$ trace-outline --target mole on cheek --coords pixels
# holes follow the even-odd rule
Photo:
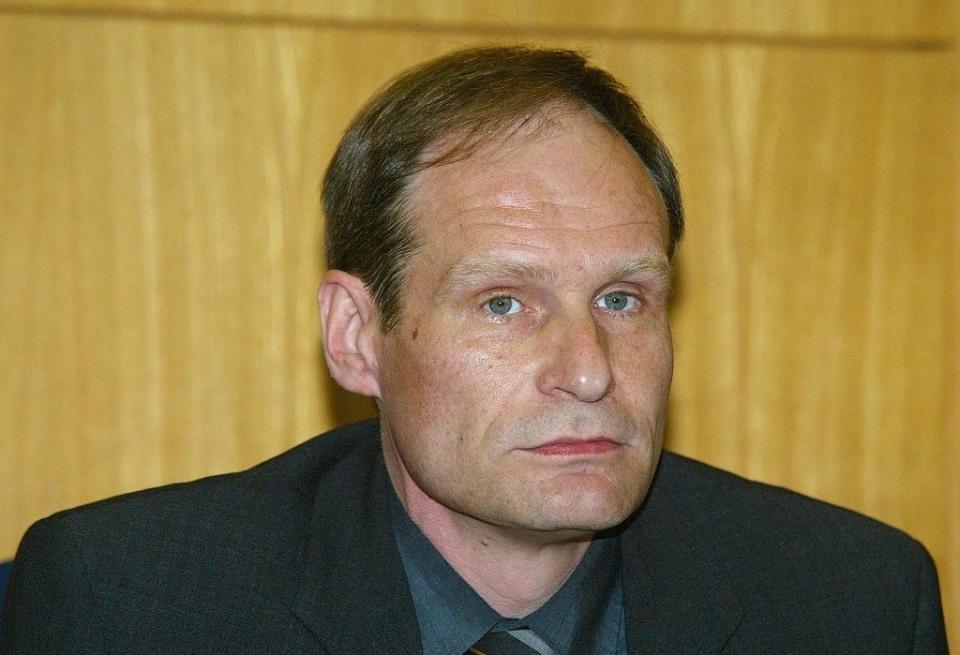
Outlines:
[[[419,329],[415,327],[412,331],[411,336],[411,340],[415,341],[418,337],[419,333]]]

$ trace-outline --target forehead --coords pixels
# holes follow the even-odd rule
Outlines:
[[[600,239],[621,245],[628,255],[637,250],[666,250],[668,227],[664,204],[641,160],[624,138],[595,114],[581,110],[569,110],[551,118],[549,122],[488,140],[464,159],[427,168],[411,183],[408,199],[419,243],[427,254],[461,249],[463,257],[477,250],[524,254],[542,247],[574,255],[586,243]]]

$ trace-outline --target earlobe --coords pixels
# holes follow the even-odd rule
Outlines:
[[[365,285],[359,278],[339,270],[330,270],[325,275],[318,293],[318,299],[323,335],[325,358],[330,373],[342,387],[352,392],[367,396],[380,397],[380,391],[378,379],[377,340],[379,335],[378,316],[376,306]]]

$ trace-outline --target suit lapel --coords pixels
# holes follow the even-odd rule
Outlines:
[[[305,550],[303,574],[294,607],[295,614],[320,640],[331,653],[379,652],[418,655],[421,649],[416,615],[395,542],[387,503],[388,477],[382,462],[378,439],[360,437],[358,447],[350,452],[336,467],[336,473],[324,473],[312,491],[314,499],[314,515]]]
[[[704,531],[717,528],[709,525],[716,513],[711,495],[684,493],[670,462],[665,460],[644,506],[622,533],[621,546],[623,565],[624,611],[628,652],[655,653],[718,653],[742,620],[743,607],[723,565],[722,554],[705,547]]]

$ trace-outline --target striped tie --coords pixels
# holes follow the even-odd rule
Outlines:
[[[555,651],[530,629],[525,626],[521,626],[510,630],[489,632],[471,647],[470,647],[465,655],[556,655]]]

